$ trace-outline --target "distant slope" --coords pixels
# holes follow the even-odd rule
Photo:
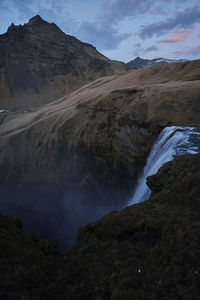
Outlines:
[[[152,66],[159,64],[164,64],[176,62],[182,62],[187,61],[183,59],[179,60],[175,60],[163,58],[156,58],[151,60],[147,59],[143,59],[139,57],[136,58],[127,63],[130,67],[138,69],[139,68],[149,67]]]
[[[39,105],[54,100],[63,95],[70,92],[91,81],[99,77],[116,73],[122,72],[130,68],[125,64],[120,62],[110,60],[101,54],[91,45],[80,41],[74,37],[68,35],[63,32],[53,23],[49,23],[45,21],[39,16],[34,16],[28,23],[23,26],[15,26],[13,23],[5,34],[0,35],[0,108],[6,108],[29,107]]]

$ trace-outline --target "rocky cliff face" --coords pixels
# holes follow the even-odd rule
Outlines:
[[[76,245],[64,255],[59,255],[55,251],[55,244],[45,241],[34,235],[24,232],[21,228],[21,223],[13,218],[0,216],[0,238],[1,244],[0,253],[1,265],[0,296],[4,299],[58,299],[110,299],[114,300],[131,299],[198,299],[200,291],[199,279],[200,253],[200,223],[199,219],[200,207],[200,178],[199,174],[200,162],[200,154],[179,157],[163,166],[156,175],[148,179],[148,183],[153,192],[149,201],[126,208],[120,212],[113,211],[98,221],[87,225],[80,230]]]
[[[123,178],[132,180],[136,172],[136,162],[145,157],[160,130],[167,125],[199,125],[200,103],[199,73],[200,65],[199,61],[163,66],[158,66],[144,70],[133,71],[121,76],[112,76],[99,79],[66,96],[51,104],[45,106],[40,110],[24,114],[17,114],[7,113],[0,127],[0,143],[1,181],[8,182],[12,180],[32,180],[36,179],[58,184],[71,184],[84,186],[90,183],[96,176],[91,175],[96,173],[101,180],[116,187],[118,183],[123,183]]]
[[[74,37],[68,35],[63,32],[53,23],[49,23],[45,21],[39,16],[34,16],[28,23],[23,26],[19,26],[11,25],[6,33],[0,36],[0,106],[7,109],[35,107],[50,102],[67,93],[99,77],[127,70],[129,69],[125,64],[110,60],[102,55],[91,45],[83,43]]]
[[[121,75],[115,75],[101,78],[88,84],[66,96],[33,112],[21,113],[5,113],[0,126],[0,175],[1,185],[6,199],[24,199],[18,204],[25,205],[28,209],[33,206],[35,210],[29,214],[33,216],[43,208],[42,214],[49,206],[50,210],[48,217],[52,222],[62,219],[52,212],[63,210],[64,214],[63,220],[70,220],[65,224],[61,224],[71,233],[71,228],[78,228],[79,226],[101,216],[110,209],[122,207],[131,194],[136,176],[160,130],[167,125],[199,125],[200,104],[199,61],[172,64],[134,71]],[[60,200],[55,196],[56,211],[53,207],[52,195],[59,194]],[[50,228],[57,228],[59,224],[53,224]],[[81,219],[80,223],[74,224],[73,221]],[[51,204],[48,205],[48,199],[51,195]],[[70,212],[74,213],[74,219]],[[38,184],[43,186],[39,189]]]

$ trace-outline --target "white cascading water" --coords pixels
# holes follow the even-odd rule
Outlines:
[[[150,153],[145,167],[143,171],[138,180],[135,191],[133,196],[130,200],[128,204],[129,205],[135,204],[146,200],[150,197],[151,191],[146,184],[146,178],[151,175],[155,174],[162,165],[166,162],[173,160],[174,157],[182,155],[188,153],[195,154],[200,152],[200,127],[191,127],[175,126],[171,126],[163,129],[159,136]]]

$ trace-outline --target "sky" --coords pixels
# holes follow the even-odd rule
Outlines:
[[[27,23],[31,17],[38,14],[45,20],[56,23],[65,33],[75,36],[82,41],[92,44],[103,54],[109,58],[127,62],[138,56],[149,59],[160,57],[175,59],[200,59],[200,0],[86,0],[0,0],[0,34],[5,33],[12,22],[16,25]]]

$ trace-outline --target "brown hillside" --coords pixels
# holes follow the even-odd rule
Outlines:
[[[0,129],[0,159],[3,170],[1,180],[5,181],[14,180],[32,180],[36,179],[73,186],[90,186],[97,175],[103,184],[116,187],[120,181],[120,187],[127,186],[128,182],[132,182],[136,172],[138,162],[146,156],[155,138],[162,127],[170,124],[179,125],[199,125],[200,117],[200,61],[185,62],[165,65],[134,71],[121,76],[117,75],[101,78],[54,102],[45,106],[37,111],[21,114],[5,113]]]

